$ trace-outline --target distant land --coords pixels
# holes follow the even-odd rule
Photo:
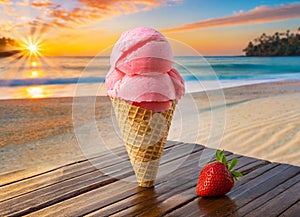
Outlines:
[[[248,46],[242,51],[244,51],[246,56],[300,56],[300,26],[297,33],[291,33],[289,29],[285,33],[281,33],[277,32],[273,35],[267,35],[264,33],[258,38],[254,39],[254,42],[249,42]]]
[[[3,37],[1,38],[0,39],[0,58],[12,56],[21,52],[20,50],[12,49],[18,46],[18,42],[14,39]]]
[[[12,56],[21,52],[20,50],[14,50],[10,51],[0,51],[0,58]]]

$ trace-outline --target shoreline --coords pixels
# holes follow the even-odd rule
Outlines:
[[[228,150],[236,153],[277,162],[288,163],[300,166],[300,151],[297,147],[300,141],[300,107],[299,103],[300,95],[300,81],[295,81],[286,81],[257,84],[224,89],[226,104],[226,121],[221,141],[217,148]],[[40,171],[44,168],[54,167],[85,158],[83,151],[94,151],[97,146],[87,148],[90,150],[84,150],[78,144],[74,131],[72,112],[73,97],[59,97],[57,98],[0,100],[0,112],[2,113],[0,121],[0,158],[1,162],[0,173],[9,173],[13,171],[21,171],[25,173],[38,170]],[[222,102],[218,102],[218,91],[212,91],[192,93],[195,102],[200,113],[201,126],[195,126],[193,121],[196,114],[182,114],[189,127],[182,132],[186,138],[193,136],[199,128],[200,136],[196,142],[209,147],[209,136],[213,137],[214,133],[209,131],[212,111],[217,119],[223,107]],[[106,136],[108,149],[123,144],[111,126],[111,104],[108,97],[99,96],[96,101],[94,114],[97,126]],[[93,97],[81,97],[83,101],[79,104],[82,115],[76,119],[75,129],[95,121],[88,117],[87,103],[93,103]],[[177,122],[174,120],[174,127],[169,139],[176,138],[177,134],[176,129]],[[209,100],[208,95],[215,101],[213,107]]]
[[[66,84],[62,85],[54,84],[49,84],[45,85],[41,84],[25,86],[14,86],[12,87],[0,86],[0,89],[2,93],[0,97],[0,102],[4,100],[16,100],[39,99],[69,98],[73,98],[76,93],[78,97],[95,97],[93,93],[97,93],[97,97],[101,97],[106,96],[106,92],[104,83],[94,83]],[[254,80],[222,80],[222,82],[216,81],[194,81],[186,82],[186,94],[190,94],[194,95],[200,92],[220,91],[224,91],[231,88],[242,88],[244,87],[262,84],[285,83],[291,83],[300,81],[300,79],[283,79],[280,78],[276,79]],[[34,88],[37,88],[36,93],[34,93]],[[81,90],[79,94],[77,90]]]

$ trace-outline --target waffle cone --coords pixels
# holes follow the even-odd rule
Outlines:
[[[155,181],[163,150],[165,145],[175,108],[175,103],[172,103],[171,109],[164,111],[166,112],[152,114],[152,111],[136,106],[132,105],[121,99],[117,98],[111,98],[117,120],[126,148],[128,154],[138,182],[139,186],[144,187],[152,187]]]

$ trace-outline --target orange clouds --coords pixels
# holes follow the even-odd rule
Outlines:
[[[117,16],[117,15],[134,13],[151,9],[162,6],[180,2],[182,0],[80,0],[67,2],[63,2],[64,4],[57,3],[52,0],[36,0],[32,1],[26,0],[21,0],[14,2],[10,0],[0,0],[0,4],[2,4],[20,7],[33,7],[36,11],[32,13],[32,17],[27,15],[28,19],[20,19],[20,15],[18,14],[9,13],[10,10],[0,11],[0,13],[4,13],[14,20],[14,28],[6,28],[7,24],[2,24],[1,29],[7,29],[15,30],[23,26],[27,26],[32,29],[31,32],[41,28],[41,32],[45,32],[57,28],[69,28],[73,29],[79,26],[88,24],[108,17]],[[35,18],[33,14],[36,14]]]
[[[104,18],[122,14],[126,14],[138,12],[148,10],[164,5],[171,3],[176,3],[180,1],[176,0],[124,0],[78,0],[78,2],[82,4],[82,7],[76,7],[69,11],[66,10],[59,5],[54,8],[49,8],[50,16],[63,22],[69,22],[72,24],[76,24],[87,23],[91,21],[102,19]],[[48,5],[54,5],[53,3]]]
[[[42,1],[40,0],[36,1],[38,0],[35,1],[29,4],[34,7],[41,7],[50,6],[54,4],[47,0]]]
[[[162,5],[165,5],[172,2],[179,2],[175,0],[124,0],[77,0],[89,8],[104,10],[106,10],[110,11],[123,9],[124,12],[134,12],[144,10],[149,10]]]
[[[0,4],[13,4],[9,1],[11,0],[0,0]]]
[[[67,1],[41,0],[36,0],[32,1],[26,0],[20,0],[14,4],[20,7],[31,7],[34,12],[29,15],[26,20],[22,20],[15,17],[16,21],[14,27],[16,29],[25,27],[27,32],[24,35],[30,34],[33,38],[46,39],[54,42],[49,43],[49,55],[63,55],[67,53],[92,53],[105,48],[113,39],[116,40],[115,35],[105,36],[101,33],[101,39],[106,42],[100,43],[96,48],[93,42],[97,40],[90,40],[94,37],[95,32],[83,31],[87,34],[81,34],[80,29],[99,20],[109,17],[149,10],[163,6],[180,3],[182,0],[85,0]],[[61,35],[69,35],[66,41]],[[95,36],[98,40],[99,35]],[[77,43],[74,42],[78,39]]]
[[[30,3],[26,0],[23,2],[18,2],[18,5],[29,5],[43,12],[48,16],[43,18],[45,21],[42,21],[37,17],[30,22],[29,24],[33,26],[43,26],[43,30],[48,30],[52,27],[73,28],[79,25],[84,25],[99,20],[109,17],[124,14],[134,13],[136,12],[148,10],[161,6],[180,2],[180,0],[113,0],[78,0],[79,5],[75,3],[73,8],[66,9],[63,6],[50,1],[51,0],[36,0]],[[44,24],[40,23],[44,22]]]
[[[201,21],[170,28],[163,29],[160,31],[167,32],[173,32],[184,31],[209,28],[227,26],[232,26],[252,24],[256,24],[270,22],[285,20],[296,18],[300,18],[300,3],[296,4],[292,4],[275,8],[262,7],[258,7],[248,12],[243,13],[239,13],[232,16]]]

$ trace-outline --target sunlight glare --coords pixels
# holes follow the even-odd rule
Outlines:
[[[28,50],[32,53],[36,53],[38,50],[38,48],[36,44],[32,44],[28,46]]]
[[[42,45],[41,44],[41,40],[37,39],[33,39],[32,37],[27,37],[29,38],[24,38],[22,39],[22,43],[20,48],[23,50],[23,54],[26,56],[32,57],[33,56],[41,56]]]
[[[28,46],[27,44],[27,49],[30,53],[30,57],[32,55],[38,56],[36,55],[40,55],[39,50],[38,43],[35,43],[29,42]]]
[[[41,87],[28,87],[27,90],[26,90],[30,98],[42,98],[46,97],[46,95],[43,88]]]
[[[32,71],[31,73],[31,77],[38,77],[39,75],[38,71]]]

